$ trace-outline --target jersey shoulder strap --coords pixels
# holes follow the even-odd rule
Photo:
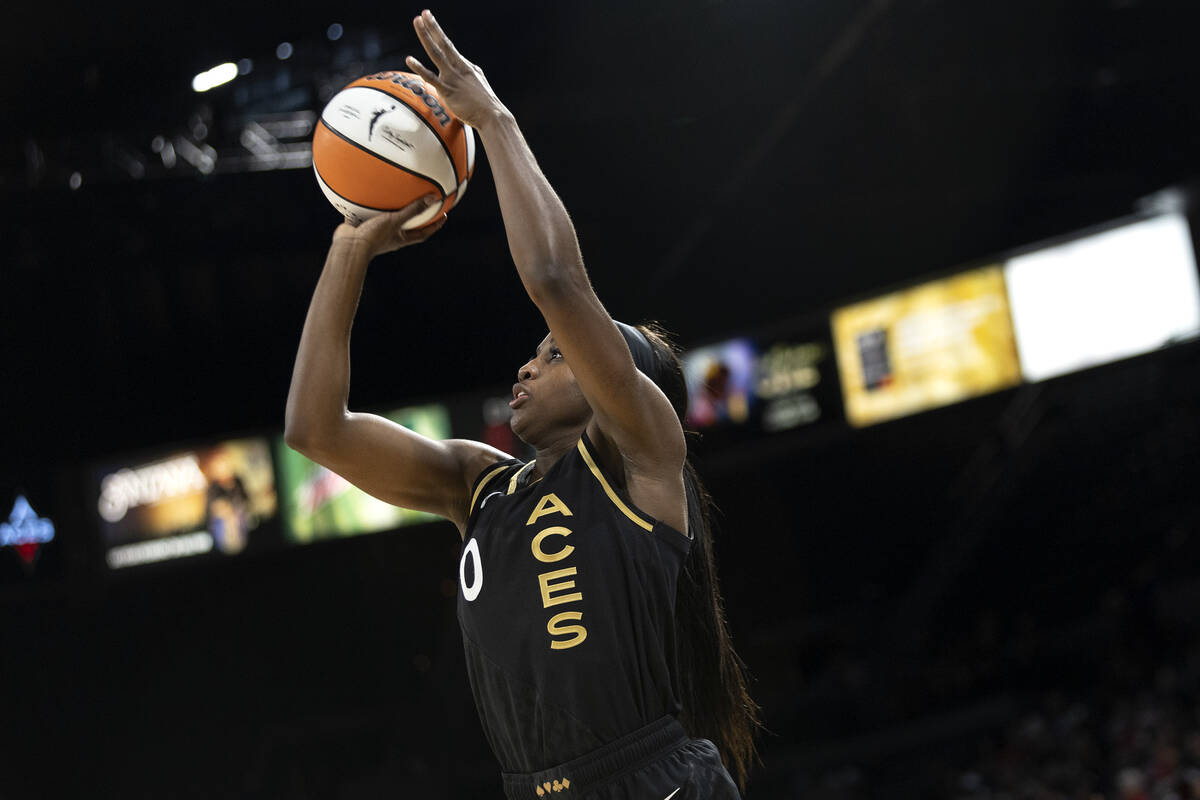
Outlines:
[[[644,514],[636,509],[624,491],[614,488],[614,483],[607,478],[597,456],[595,446],[585,431],[581,436],[576,445],[578,451],[583,461],[603,491],[611,501],[615,507],[619,510],[631,521],[646,532],[652,532],[654,525]]]
[[[514,467],[524,466],[524,462],[514,458],[496,462],[484,468],[476,478],[472,485],[471,499],[468,511],[468,517],[473,513],[480,497],[487,486],[493,483],[499,484],[497,477]]]

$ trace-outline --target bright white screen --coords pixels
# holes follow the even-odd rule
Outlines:
[[[1023,374],[1027,380],[1037,381],[1159,348],[1173,340],[1194,335],[1200,330],[1200,291],[1193,249],[1186,221],[1181,215],[1166,215],[1018,257],[1007,262],[1005,274]]]

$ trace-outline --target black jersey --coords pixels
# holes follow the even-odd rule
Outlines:
[[[529,773],[581,756],[680,709],[674,686],[674,591],[691,541],[675,528],[638,510],[600,467],[593,444],[584,433],[574,449],[562,456],[539,481],[525,483],[533,463],[510,460],[491,465],[475,479],[461,560],[458,606],[469,678],[486,735],[504,771]]]

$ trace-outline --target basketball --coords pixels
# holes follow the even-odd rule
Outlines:
[[[381,213],[397,210],[431,192],[441,197],[442,201],[404,224],[404,228],[416,228],[429,223],[458,204],[474,170],[475,146],[473,131],[442,106],[435,88],[410,72],[384,71],[355,80],[333,96],[324,109],[314,132],[312,147],[313,165],[319,186],[333,206],[354,225]]]

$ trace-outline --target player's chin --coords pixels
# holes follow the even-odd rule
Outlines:
[[[520,429],[527,432],[531,432],[535,428],[539,427],[542,421],[541,417],[535,412],[528,408],[528,400],[519,406],[512,409],[509,422],[514,431]]]
[[[514,435],[523,442],[527,444],[532,444],[531,439],[531,430],[527,419],[523,419],[515,410],[509,421],[509,425]]]

